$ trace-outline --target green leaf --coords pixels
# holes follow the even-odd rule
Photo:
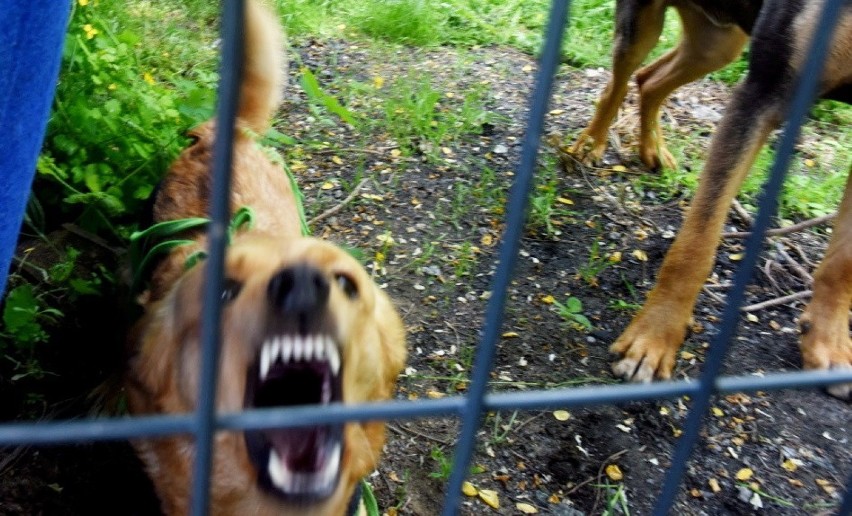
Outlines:
[[[309,98],[313,101],[322,104],[328,111],[337,116],[350,125],[355,126],[356,122],[354,115],[348,110],[334,97],[322,91],[318,82],[313,74],[307,67],[303,67],[302,70],[301,82],[303,89]]]

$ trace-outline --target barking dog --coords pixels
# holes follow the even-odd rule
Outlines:
[[[642,309],[611,348],[624,357],[613,366],[615,374],[634,381],[649,381],[654,377],[669,378],[698,294],[712,267],[721,229],[731,202],[769,134],[783,121],[824,0],[767,0],[753,26],[751,54],[748,75],[736,89],[711,142],[707,161],[696,193],[681,229],[665,258],[655,286]],[[835,223],[833,235],[825,256],[814,276],[813,297],[800,319],[801,339],[800,347],[805,369],[852,369],[852,344],[849,333],[849,311],[852,300],[852,179],[847,179],[846,189]],[[821,97],[852,102],[852,1],[844,4],[818,90]],[[837,398],[852,398],[852,384],[832,386],[828,391]],[[717,5],[750,7],[753,3],[729,1]]]
[[[607,145],[607,133],[627,92],[629,79],[654,47],[661,36],[666,9],[673,6],[679,14],[683,35],[677,47],[635,74],[639,92],[640,118],[639,150],[641,159],[646,166],[655,169],[661,167],[676,168],[676,161],[666,147],[659,123],[659,111],[666,98],[676,89],[726,65],[738,57],[747,41],[761,7],[762,0],[617,0],[612,77],[601,96],[593,119],[572,147],[573,153],[599,162]]]
[[[234,234],[226,256],[221,360],[217,400],[218,412],[234,412],[249,408],[289,405],[367,402],[391,398],[406,355],[402,321],[390,301],[355,259],[331,244],[301,236],[296,200],[284,171],[269,161],[245,130],[239,130],[234,142],[232,209],[249,206],[255,214],[252,227]],[[216,435],[210,505],[212,513],[226,515],[305,514],[344,515],[359,481],[375,468],[385,440],[383,422],[352,423],[292,429],[220,433]],[[192,244],[175,247],[154,269],[146,291],[140,297],[145,313],[130,333],[132,352],[127,386],[132,414],[180,414],[197,408],[200,357],[200,318],[205,265],[191,261],[206,245],[203,228],[193,228],[180,234]],[[266,130],[280,99],[284,77],[283,38],[274,14],[250,0],[246,12],[244,71],[237,126],[258,135]],[[195,141],[173,164],[153,202],[154,223],[206,216],[209,206],[211,153],[216,126],[211,120],[190,133]],[[194,450],[192,437],[172,436],[167,438],[138,440],[134,444],[149,473],[166,514],[188,514]]]

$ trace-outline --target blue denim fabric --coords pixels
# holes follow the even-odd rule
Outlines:
[[[71,5],[71,0],[4,0],[0,20],[0,225],[0,296],[4,292],[9,268],[16,244],[48,118],[59,69],[62,47]]]

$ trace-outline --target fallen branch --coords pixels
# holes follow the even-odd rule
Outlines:
[[[812,295],[812,290],[807,290],[762,302],[747,306],[741,307],[741,312],[752,312],[761,310],[773,306],[785,304],[790,302],[808,298]]]
[[[804,281],[806,286],[809,286],[813,284],[813,276],[788,254],[780,242],[776,243],[776,244],[776,250],[779,255],[783,257],[800,278]]]
[[[327,210],[306,222],[310,226],[323,219],[335,214],[348,204],[355,198],[359,191],[369,180],[368,178],[363,179],[343,201],[337,205]]]
[[[776,228],[766,231],[765,236],[778,236],[793,233],[816,226],[823,224],[832,220],[836,217],[837,213],[833,213],[826,215],[809,219],[793,225],[781,228]],[[722,234],[722,238],[727,239],[739,239],[748,238],[752,232],[731,232]]]

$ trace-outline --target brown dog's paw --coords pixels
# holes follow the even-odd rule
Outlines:
[[[675,364],[676,354],[686,334],[686,324],[672,324],[671,318],[655,316],[653,312],[643,310],[610,348],[611,352],[620,354],[624,357],[613,364],[612,369],[615,375],[626,380],[636,382],[651,382],[654,378],[666,380],[670,378]]]
[[[588,128],[580,134],[575,142],[570,148],[569,152],[579,160],[587,164],[596,164],[601,162],[606,146],[606,138],[599,138],[592,135]]]
[[[643,163],[651,170],[658,170],[665,169],[672,170],[676,169],[678,165],[677,161],[665,145],[661,144],[657,146],[652,145],[648,146],[641,146],[640,151],[640,157]]]
[[[799,321],[801,336],[800,348],[805,369],[818,370],[852,370],[852,341],[849,336],[848,319],[838,317],[836,321],[824,321],[816,322],[810,314],[806,312]],[[833,397],[852,402],[852,383],[845,383],[827,387],[826,392]]]

